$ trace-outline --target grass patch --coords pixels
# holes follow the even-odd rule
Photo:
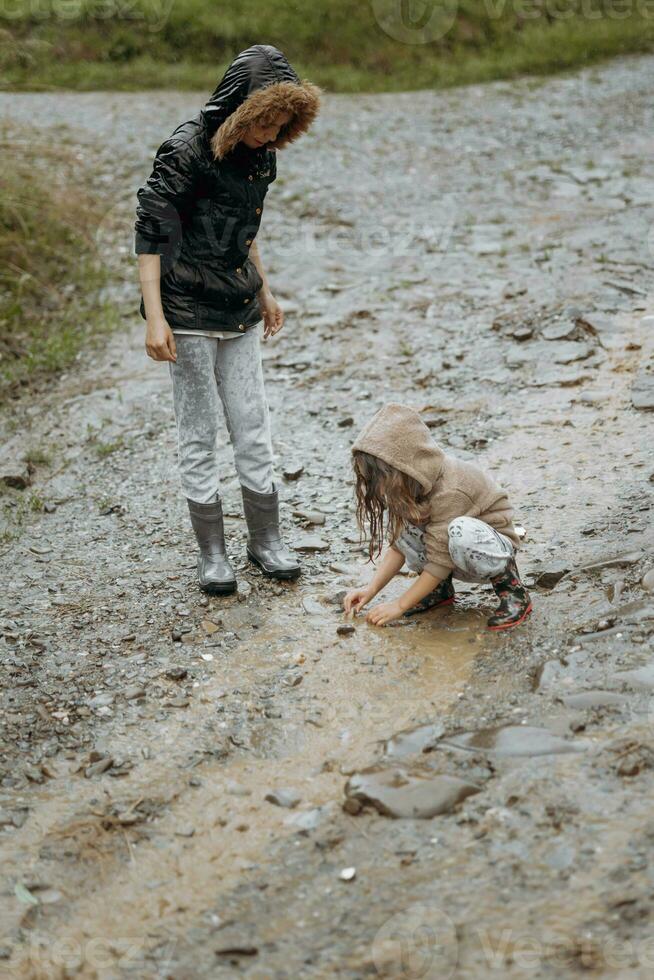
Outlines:
[[[614,55],[654,51],[654,11],[645,0],[462,0],[442,0],[435,4],[402,5],[396,0],[370,0],[352,5],[351,0],[240,0],[236,5],[209,0],[70,0],[64,5],[56,0],[13,0],[9,14],[0,15],[0,65],[3,88],[139,89],[163,87],[210,90],[236,52],[260,40],[281,47],[301,74],[336,92],[383,91],[447,86],[512,77],[524,73],[545,74],[586,65]],[[414,16],[445,9],[441,22],[425,17],[425,26],[403,27],[400,12]]]
[[[33,133],[0,132],[0,404],[18,396],[24,388],[71,365],[90,336],[99,337],[114,327],[116,319],[110,304],[97,305],[98,290],[107,282],[107,272],[96,251],[94,233],[106,209],[91,185],[91,175],[82,172],[72,152],[54,143],[35,141]]]

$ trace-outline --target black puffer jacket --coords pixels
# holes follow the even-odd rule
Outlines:
[[[271,45],[256,45],[241,53],[232,63],[210,99],[196,118],[181,124],[158,149],[150,177],[139,190],[135,231],[135,252],[161,255],[161,293],[164,312],[171,327],[207,330],[244,331],[262,319],[256,294],[263,283],[248,253],[259,228],[267,189],[276,176],[276,151],[308,129],[319,108],[319,90],[309,82],[301,82],[283,54]],[[250,127],[280,112],[290,113],[290,122],[282,128],[276,143],[252,151],[240,141]],[[140,313],[145,316],[143,300]]]

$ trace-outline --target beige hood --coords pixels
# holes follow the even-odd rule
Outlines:
[[[445,455],[433,440],[428,428],[415,410],[396,403],[390,403],[379,410],[358,436],[352,448],[352,452],[359,451],[375,456],[417,480],[427,493],[431,492],[442,473]]]

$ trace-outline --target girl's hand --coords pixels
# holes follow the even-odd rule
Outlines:
[[[264,339],[267,339],[280,331],[284,323],[284,315],[283,311],[275,299],[269,291],[262,291],[259,295],[259,302],[264,321]]]
[[[358,613],[376,594],[368,586],[355,589],[348,592],[343,601],[344,610],[348,615],[352,612]]]
[[[148,320],[146,329],[145,348],[149,357],[157,361],[170,361],[175,362],[177,358],[175,340],[171,329],[165,318],[154,320]]]
[[[399,601],[390,601],[392,602],[383,603],[377,606],[368,613],[367,620],[370,624],[377,626],[383,626],[394,620],[399,618],[403,615],[403,611]]]

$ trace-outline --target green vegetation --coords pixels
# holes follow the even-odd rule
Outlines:
[[[18,394],[23,387],[59,371],[71,364],[91,334],[96,339],[113,327],[115,315],[110,306],[97,303],[98,290],[105,283],[107,274],[96,256],[94,233],[103,214],[102,206],[72,154],[55,143],[35,142],[32,133],[4,133],[0,137],[0,403]]]
[[[0,72],[4,88],[45,89],[54,87],[132,89],[166,87],[211,89],[234,53],[260,40],[280,46],[299,70],[330,90],[343,92],[392,90],[453,85],[515,76],[524,73],[542,74],[568,69],[622,53],[654,51],[654,7],[650,0],[472,0],[402,3],[398,0],[310,0],[243,0],[228,3],[205,0],[14,0],[0,15]],[[416,19],[424,11],[426,24],[423,29],[401,26],[400,11]],[[429,20],[429,10],[441,11],[439,19]],[[419,38],[426,43],[404,43]]]

